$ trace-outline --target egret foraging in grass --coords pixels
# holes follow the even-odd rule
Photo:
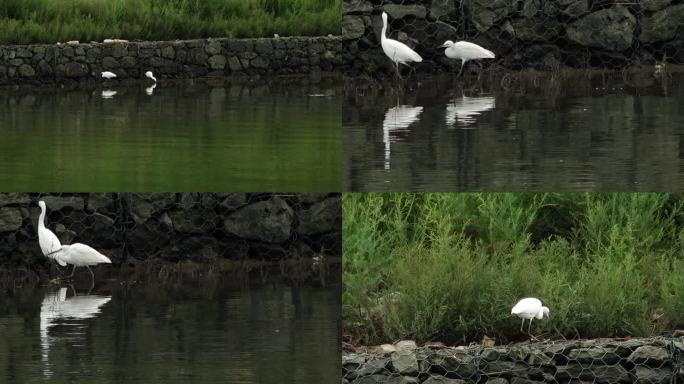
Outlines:
[[[522,318],[521,329],[521,333],[523,330],[523,326],[526,319],[529,319],[528,334],[530,334],[530,330],[532,319],[535,318],[541,320],[544,316],[549,317],[549,308],[542,305],[542,303],[539,299],[535,298],[524,298],[519,301],[512,309],[511,314],[517,315],[518,317]]]
[[[76,267],[80,267],[85,266],[90,272],[94,282],[94,274],[89,266],[105,263],[111,264],[111,260],[106,256],[87,245],[79,243],[75,243],[70,245],[62,245],[60,249],[53,251],[54,257],[60,265],[65,266],[68,264],[74,265],[71,275],[68,277],[73,277]]]
[[[39,243],[42,253],[46,256],[50,258],[54,258],[54,252],[58,251],[62,246],[59,239],[57,237],[52,231],[45,227],[44,222],[46,211],[46,205],[44,201],[39,201],[39,206],[41,209],[41,213],[39,218],[38,227],[38,233]]]
[[[152,80],[153,80],[156,84],[157,80],[154,76],[152,71],[147,71],[145,74],[146,77]]]
[[[397,74],[400,78],[399,68],[399,64],[403,64],[408,66],[408,63],[413,62],[422,62],[422,57],[417,53],[406,45],[396,40],[390,39],[386,37],[388,22],[387,20],[388,16],[384,11],[382,14],[383,26],[381,36],[381,45],[383,50],[387,57],[395,63]]]
[[[457,76],[460,76],[464,66],[467,61],[472,60],[489,58],[494,59],[496,54],[476,44],[464,41],[455,42],[449,40],[439,47],[446,48],[445,53],[446,56],[451,59],[459,59],[463,62]]]
[[[110,80],[117,77],[118,76],[114,73],[109,71],[105,71],[101,73],[101,77],[105,79]]]

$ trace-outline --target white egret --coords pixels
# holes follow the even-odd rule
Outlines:
[[[89,270],[94,282],[94,274],[90,268],[91,265],[96,265],[102,263],[111,263],[111,260],[106,256],[87,245],[79,243],[75,243],[70,245],[62,245],[62,247],[54,252],[54,257],[60,265],[65,266],[68,264],[74,265],[71,275],[69,277],[73,277],[76,267],[84,266]]]
[[[156,84],[157,80],[154,76],[152,71],[147,71],[145,74],[146,77],[152,80],[153,80]]]
[[[521,333],[523,330],[523,326],[526,319],[529,319],[528,334],[530,333],[530,329],[532,320],[534,318],[541,320],[544,316],[549,317],[549,308],[542,305],[542,303],[539,299],[535,298],[524,298],[519,301],[512,309],[511,314],[517,315],[518,317],[522,318],[521,329]]]
[[[455,42],[448,40],[440,47],[446,48],[445,53],[446,56],[451,59],[459,59],[463,62],[457,76],[460,75],[466,62],[472,60],[489,58],[494,59],[496,54],[476,44],[464,41]]]
[[[39,201],[39,206],[41,209],[41,213],[39,218],[38,227],[38,233],[39,243],[42,253],[46,256],[50,258],[54,258],[54,252],[58,251],[62,246],[59,239],[57,237],[52,231],[45,227],[44,222],[46,211],[46,205],[44,201]]]
[[[114,73],[109,71],[105,71],[101,73],[102,78],[109,80],[117,77],[118,76]]]
[[[399,64],[403,64],[408,66],[408,63],[413,62],[422,62],[422,57],[417,53],[406,45],[396,40],[390,39],[386,37],[388,23],[387,18],[388,18],[387,13],[383,12],[382,15],[383,25],[381,37],[381,45],[383,50],[387,57],[395,63],[397,73],[401,78],[399,71]]]

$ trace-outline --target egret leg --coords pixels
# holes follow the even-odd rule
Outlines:
[[[403,79],[400,73],[399,66],[399,62],[395,62],[396,69],[397,75],[399,78],[399,79],[403,80]]]
[[[462,64],[458,74],[457,77],[461,76],[461,74],[462,74],[465,62],[465,60],[462,60]]]
[[[72,272],[69,276],[70,278],[73,277],[73,276],[75,272],[76,266],[75,264],[72,270]]]
[[[524,321],[526,319],[522,318],[521,327],[520,331],[523,332],[524,330],[523,331]]]
[[[529,320],[528,330],[528,334],[532,335],[531,334],[531,327],[532,319]]]
[[[94,287],[94,274],[90,267],[88,266],[86,266],[90,272],[91,274],[91,284],[88,294]]]

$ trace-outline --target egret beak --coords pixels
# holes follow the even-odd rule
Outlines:
[[[448,47],[444,44],[439,46],[437,47],[439,48],[444,48]]]

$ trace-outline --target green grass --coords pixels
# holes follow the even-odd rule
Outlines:
[[[220,37],[269,37],[276,33],[282,36],[301,35],[311,36],[333,34],[338,35],[341,31],[341,0],[3,0],[0,4],[0,44],[54,43],[60,41],[78,40],[83,42],[100,41],[106,38],[116,38],[134,40],[163,40]]]
[[[526,193],[464,193],[446,194],[345,194],[343,206],[344,256],[343,331],[360,342],[373,344],[407,338],[421,341],[436,340],[452,343],[478,341],[485,335],[496,338],[500,343],[528,338],[519,332],[520,320],[510,315],[510,308],[518,299],[528,296],[539,297],[551,310],[550,319],[533,322],[533,334],[544,337],[582,337],[643,336],[671,331],[684,325],[684,196],[675,194],[637,193],[540,194]]]

